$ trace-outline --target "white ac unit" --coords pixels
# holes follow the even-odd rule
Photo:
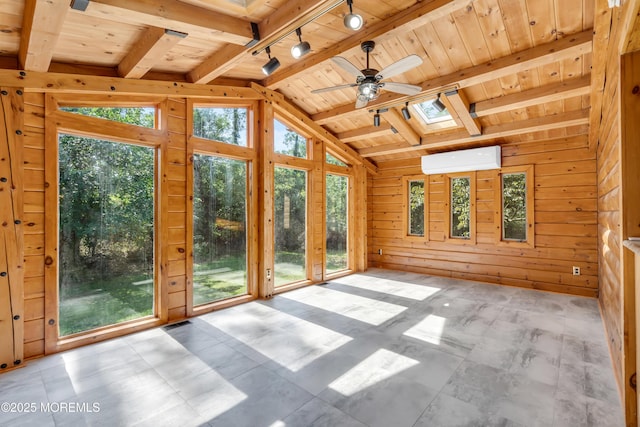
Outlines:
[[[435,174],[459,172],[495,169],[501,168],[501,150],[500,145],[480,148],[461,150],[422,156],[422,171],[426,174]]]

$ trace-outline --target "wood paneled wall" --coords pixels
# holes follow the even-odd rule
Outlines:
[[[158,295],[157,318],[151,321],[111,328],[88,334],[83,338],[58,341],[54,330],[57,326],[49,320],[57,316],[53,296],[47,292],[49,281],[55,284],[55,252],[47,253],[47,245],[56,248],[57,232],[50,233],[46,230],[56,230],[56,196],[47,202],[46,189],[56,189],[56,170],[45,173],[47,139],[56,139],[56,124],[60,114],[55,112],[56,96],[73,101],[75,95],[67,94],[48,95],[39,91],[24,92],[24,107],[17,108],[11,116],[20,122],[23,143],[18,144],[19,163],[23,164],[20,208],[24,211],[20,225],[24,239],[24,249],[19,250],[24,256],[24,279],[14,272],[11,277],[20,279],[11,294],[18,297],[13,307],[24,313],[17,322],[24,331],[23,337],[19,337],[12,359],[26,359],[189,317],[207,311],[199,307],[195,311],[190,303],[190,268],[191,256],[187,239],[190,233],[189,202],[189,169],[192,164],[189,148],[189,109],[191,104],[188,97],[172,96],[166,97],[149,95],[160,107],[161,131],[154,134],[159,148],[158,207],[157,211]],[[324,150],[327,142],[315,135],[311,140],[313,149],[312,211],[311,216],[312,229],[310,253],[311,279],[304,283],[309,284],[326,280],[323,269],[324,255]],[[354,271],[366,269],[366,212],[363,205],[356,200],[366,200],[366,168],[362,165],[353,164],[351,168],[351,223],[355,230],[354,237],[350,242],[350,257]],[[253,249],[251,264],[254,269],[249,287],[252,295],[237,298],[236,303],[250,300],[259,296],[265,296],[262,269],[265,265],[265,253]],[[265,184],[259,179],[255,179],[251,201],[254,212],[263,212],[257,194],[264,194]],[[253,238],[258,246],[258,236],[271,236],[261,222],[265,215],[259,214],[260,221],[252,221]],[[257,111],[268,111],[267,117],[273,117],[275,109],[286,107],[268,102],[256,102]],[[257,138],[265,138],[261,115],[257,114],[254,125]],[[264,142],[257,141],[255,163],[262,162]],[[108,137],[110,126],[103,126],[99,134]],[[258,174],[261,167],[255,164],[251,174]],[[100,95],[91,95],[88,99],[100,101]],[[217,308],[228,306],[231,302],[223,301]],[[118,99],[107,94],[103,101]],[[14,262],[14,268],[20,268],[20,263]],[[302,128],[309,125],[300,120]],[[14,96],[18,89],[10,88]],[[4,343],[5,335],[4,331],[0,337]],[[45,216],[46,212],[55,214]]]
[[[445,237],[445,217],[448,213],[445,189],[445,175],[429,175],[429,222],[425,227],[428,231],[428,238],[407,238],[403,223],[403,176],[421,174],[418,159],[407,162],[391,162],[379,164],[379,173],[369,178],[369,266],[407,270],[437,275],[596,297],[598,286],[596,168],[595,153],[589,149],[587,135],[560,139],[523,143],[506,143],[502,149],[502,167],[534,165],[535,229],[535,248],[499,243],[495,211],[500,189],[499,175],[494,171],[476,171],[476,192],[475,196],[476,216],[476,243],[448,241]],[[581,276],[572,276],[572,266],[581,267]]]
[[[634,49],[631,34],[640,32],[640,25],[636,22],[639,11],[640,3],[636,0],[624,2],[620,8],[609,8],[605,0],[597,0],[594,28],[594,64],[591,99],[595,101],[590,133],[590,145],[597,150],[598,202],[598,234],[599,278],[600,286],[599,301],[612,358],[614,371],[625,408],[627,425],[637,425],[636,391],[630,384],[630,377],[636,373],[636,328],[634,282],[628,277],[630,259],[624,256],[623,241],[625,237],[623,225],[627,219],[624,214],[629,199],[635,207],[637,216],[637,204],[638,190],[635,184],[629,187],[624,184],[634,183],[638,175],[638,156],[631,151],[623,153],[623,135],[625,126],[631,126],[633,130],[628,136],[637,138],[637,116],[626,114],[622,109],[624,98],[620,96],[625,84],[621,80],[621,55]],[[633,228],[628,226],[626,232],[637,233],[637,219]],[[638,98],[629,92],[628,97]],[[633,86],[626,91],[633,91]],[[637,145],[637,139],[632,144]]]

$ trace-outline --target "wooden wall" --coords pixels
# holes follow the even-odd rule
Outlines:
[[[4,297],[0,306],[0,321],[19,316],[10,328],[0,330],[0,338],[3,343],[12,336],[17,340],[16,345],[4,348],[2,354],[11,367],[23,360],[167,323],[230,305],[230,300],[205,308],[191,305],[191,255],[188,241],[190,232],[189,187],[192,148],[188,109],[193,105],[190,96],[197,93],[189,87],[184,97],[141,92],[131,98],[94,91],[86,95],[60,92],[49,94],[45,91],[10,87],[9,112],[1,116],[13,122],[3,128],[15,136],[14,127],[20,127],[20,144],[6,140],[1,147],[17,152],[12,161],[22,167],[1,169],[22,183],[7,182],[12,191],[4,191],[4,181],[0,187],[3,196],[16,197],[17,209],[11,212],[11,223],[20,218],[20,223],[12,227],[15,243],[11,253],[0,252],[0,259],[11,260],[10,276],[12,301],[10,305]],[[160,174],[158,178],[157,239],[157,318],[102,328],[79,337],[60,339],[57,335],[57,272],[56,268],[57,226],[57,169],[56,156],[47,156],[47,149],[55,146],[59,126],[65,131],[74,129],[77,124],[79,133],[108,138],[115,127],[114,140],[133,141],[140,132],[141,143],[158,148]],[[285,114],[307,134],[311,135],[313,160],[304,160],[311,165],[310,231],[309,260],[311,279],[301,284],[310,284],[326,280],[324,269],[324,174],[334,166],[325,166],[324,151],[326,146],[352,165],[348,168],[341,168],[340,172],[350,174],[352,208],[351,223],[356,232],[350,242],[350,258],[354,271],[366,269],[366,210],[354,200],[366,200],[366,170],[356,157],[336,140],[324,141],[322,131],[283,99],[279,98],[277,103],[261,100],[262,95],[252,89],[239,89],[257,108],[254,125],[256,138],[265,139],[261,111],[268,111],[266,117],[273,117],[275,111]],[[82,96],[89,104],[102,101],[122,105],[132,98],[141,103],[146,98],[159,105],[160,130],[125,131],[126,125],[106,123],[102,120],[56,111],[57,101],[71,102]],[[266,265],[264,251],[258,249],[258,240],[270,235],[261,222],[266,217],[258,197],[268,186],[257,177],[262,175],[264,141],[258,140],[253,152],[251,211],[252,246],[250,295],[239,297],[232,302],[239,303],[272,293],[265,290],[263,269]],[[204,97],[198,93],[194,99],[202,101],[224,102],[226,98]],[[212,151],[223,156],[227,144],[218,144]],[[0,286],[6,285],[8,275],[1,275]],[[100,78],[84,78],[101,85]],[[16,260],[24,255],[24,267]],[[274,164],[270,160],[265,166],[272,169]],[[15,103],[19,91],[20,105]],[[160,83],[159,92],[166,88]]]
[[[429,209],[428,238],[407,237],[403,225],[403,176],[420,174],[419,159],[401,162],[379,163],[379,173],[369,178],[369,265],[375,267],[394,268],[444,276],[590,296],[596,296],[598,287],[596,168],[595,152],[589,150],[587,135],[552,140],[521,143],[506,143],[502,149],[502,167],[534,165],[535,174],[535,248],[498,243],[495,200],[500,190],[499,175],[494,171],[477,171],[476,176],[476,244],[446,241],[445,236],[445,217],[447,213],[443,175],[429,175]],[[581,267],[581,276],[572,276],[572,266]]]
[[[639,209],[637,181],[639,160],[636,147],[623,153],[625,145],[623,138],[626,128],[631,131],[626,133],[635,141],[626,141],[627,147],[637,144],[637,117],[622,109],[626,98],[637,98],[632,92],[637,81],[623,92],[625,83],[621,81],[621,55],[639,48],[632,35],[640,33],[639,15],[640,3],[636,0],[624,2],[620,8],[609,8],[605,0],[597,0],[594,28],[594,68],[592,74],[592,115],[590,125],[590,145],[597,150],[598,202],[598,253],[600,270],[599,277],[600,286],[599,301],[612,359],[614,371],[625,408],[627,425],[636,425],[637,417],[636,392],[630,385],[629,379],[636,373],[636,330],[634,282],[627,272],[633,271],[632,259],[624,254],[623,241],[628,235],[637,234]],[[629,206],[635,206],[635,216],[629,224]],[[624,227],[625,223],[632,225]]]

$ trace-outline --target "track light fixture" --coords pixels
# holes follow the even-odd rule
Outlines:
[[[301,28],[296,28],[296,34],[299,40],[299,43],[295,45],[291,48],[291,55],[296,59],[301,57],[310,52],[310,45],[307,41],[302,41],[301,34]]]
[[[374,125],[375,127],[379,127],[380,125],[380,117],[379,110],[376,110],[376,114],[374,114]]]
[[[267,47],[265,50],[269,58],[269,60],[262,68],[263,73],[267,76],[271,75],[280,65],[280,64],[279,60],[275,57],[272,58],[270,54],[270,47]]]
[[[407,101],[405,105],[401,110],[402,115],[405,120],[409,120],[411,119],[411,115],[408,108],[409,103]]]
[[[349,13],[345,15],[344,20],[344,24],[346,28],[356,31],[362,28],[363,24],[363,19],[361,15],[353,13],[353,0],[347,0],[347,4],[349,7]]]
[[[438,93],[436,100],[434,100],[432,104],[435,109],[439,112],[445,111],[446,107],[440,100],[440,93]]]

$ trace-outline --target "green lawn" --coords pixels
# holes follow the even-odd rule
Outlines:
[[[68,335],[147,316],[152,315],[154,302],[153,293],[153,284],[148,275],[137,275],[122,276],[116,279],[85,281],[61,290],[59,327],[61,336]],[[194,306],[245,294],[247,293],[247,279],[243,255],[237,257],[225,257],[211,263],[194,265]],[[275,285],[279,286],[307,278],[304,267],[304,255],[286,252],[280,252],[276,254],[275,275]],[[327,253],[327,271],[336,271],[346,268],[347,263],[346,252]]]

